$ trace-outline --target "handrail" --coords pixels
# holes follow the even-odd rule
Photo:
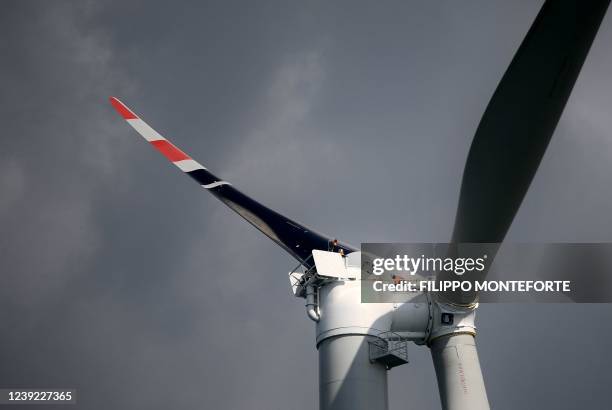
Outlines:
[[[376,339],[370,341],[370,343],[393,354],[402,358],[407,361],[408,360],[407,343],[405,339],[400,335],[394,332],[390,331],[385,331],[376,335]]]
[[[313,256],[311,253],[304,261],[299,262],[297,266],[290,272],[295,272],[301,267],[305,268],[303,273],[305,274],[312,269],[314,269],[314,266],[310,268],[306,268],[308,267],[304,264],[309,261]]]

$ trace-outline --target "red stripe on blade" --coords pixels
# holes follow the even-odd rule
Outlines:
[[[127,120],[130,119],[136,119],[138,118],[136,114],[134,113],[115,97],[109,97],[110,101],[113,106],[122,117]]]
[[[167,158],[172,162],[181,161],[181,160],[190,159],[190,157],[172,144],[166,140],[156,140],[150,142],[153,146]]]

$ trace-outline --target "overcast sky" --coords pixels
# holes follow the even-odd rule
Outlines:
[[[287,254],[170,165],[125,124],[108,103],[110,94],[120,97],[156,129],[223,178],[265,204],[313,228],[356,245],[363,241],[444,242],[450,238],[462,170],[470,143],[484,107],[543,2],[487,0],[454,2],[210,1],[3,1],[0,16],[0,120],[3,128],[0,153],[0,387],[76,387],[81,409],[312,409],[317,407],[317,363],[313,323],[306,318],[302,300],[292,297],[286,273],[296,264]],[[483,306],[478,310],[479,349],[490,401],[495,409],[600,409],[609,406],[611,314],[610,305]],[[612,240],[612,135],[612,18],[606,16],[544,159],[507,240],[591,242]],[[428,349],[410,345],[411,363],[390,372],[391,409],[437,409],[440,405]]]

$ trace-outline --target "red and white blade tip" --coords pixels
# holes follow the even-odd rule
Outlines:
[[[138,119],[138,116],[132,111],[116,97],[111,97],[109,98],[110,102],[116,110],[123,118],[127,120],[134,119]]]

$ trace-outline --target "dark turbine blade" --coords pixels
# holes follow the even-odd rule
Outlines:
[[[146,140],[172,163],[197,183],[216,197],[285,250],[302,264],[309,268],[314,266],[311,256],[313,249],[342,251],[347,254],[355,251],[355,249],[343,243],[333,243],[334,239],[323,235],[295,221],[288,218],[256,201],[233,187],[230,183],[214,175],[206,168],[177,147],[152,128],[117,98],[111,96],[110,101],[120,115]]]
[[[608,6],[610,0],[548,0],[543,6],[519,48],[490,101],[480,122],[470,149],[464,171],[452,241],[456,243],[498,243],[502,242],[520,206],[539,165],[555,129]],[[470,305],[479,299],[475,291],[438,294],[441,300],[460,305]],[[438,275],[438,281],[455,280],[456,276],[443,272]],[[499,246],[493,246],[488,253],[490,266]],[[451,246],[451,256],[457,256],[459,251]],[[477,280],[481,280],[487,275],[485,270]]]
[[[329,250],[334,238],[325,236],[309,228],[274,211],[258,202],[229,185],[211,189],[211,193],[284,249],[291,255],[308,268],[314,267],[314,263],[311,257],[313,250]],[[355,252],[354,248],[339,242],[334,249],[338,252],[341,248],[345,254]]]
[[[559,0],[546,1],[498,86],[480,122],[471,146],[464,172],[452,242],[502,242],[536,172],[567,101],[607,8],[610,0]]]

